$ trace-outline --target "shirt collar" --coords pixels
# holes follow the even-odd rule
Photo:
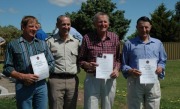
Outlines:
[[[107,31],[106,34],[107,35],[105,40],[110,40],[111,38],[110,32]],[[100,42],[100,38],[98,36],[97,32],[93,33],[95,34],[95,39],[99,40]]]
[[[19,42],[27,42],[23,37],[22,35],[19,40]],[[32,41],[39,41],[35,36]]]
[[[62,40],[59,34],[60,33],[58,33],[54,35],[55,40]],[[66,40],[67,41],[72,41],[70,40],[74,41],[74,40],[73,36],[69,34]]]
[[[138,35],[135,39],[137,42],[143,43],[143,42]],[[153,38],[149,36],[149,39],[147,43],[154,43],[154,42]]]

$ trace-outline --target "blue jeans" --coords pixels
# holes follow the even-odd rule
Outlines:
[[[47,87],[46,80],[43,80],[39,81],[29,86],[26,86],[22,83],[17,81],[16,84],[16,96],[17,108],[20,109],[47,109],[48,104]]]

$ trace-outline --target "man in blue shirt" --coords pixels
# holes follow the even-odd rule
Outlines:
[[[124,77],[127,78],[127,93],[128,93],[127,97],[128,105],[128,109],[142,109],[143,107],[146,109],[159,109],[160,105],[161,93],[159,80],[156,82],[152,84],[140,84],[140,77],[142,73],[139,69],[139,59],[156,59],[157,61],[157,68],[155,72],[154,73],[160,78],[164,78],[164,73],[167,57],[165,50],[161,41],[157,39],[150,37],[149,32],[150,34],[151,26],[151,22],[149,18],[144,16],[137,20],[137,24],[136,27],[138,32],[138,36],[130,40],[126,41],[123,47],[122,56],[122,67],[121,69]]]
[[[41,40],[46,40],[44,39],[48,38],[48,35],[42,30],[41,25],[38,21],[38,26],[37,24],[38,28],[38,31],[37,29],[36,36],[35,37]]]
[[[69,34],[70,33],[72,36],[73,34],[73,37],[79,40],[80,44],[81,45],[83,37],[75,28],[71,27],[70,30]]]
[[[30,57],[39,54],[44,53],[45,56],[49,67],[49,73],[54,72],[54,59],[45,41],[40,40],[36,38],[34,38],[37,30],[37,19],[33,16],[24,16],[21,22],[21,29],[24,33],[17,39],[13,40],[9,43],[8,43],[5,55],[5,58],[3,70],[3,74],[7,76],[8,77],[12,77],[16,79],[16,99],[17,109],[47,109],[48,105],[47,88],[46,79],[44,79],[37,81],[39,77],[38,75],[34,74],[32,66],[30,59]]]

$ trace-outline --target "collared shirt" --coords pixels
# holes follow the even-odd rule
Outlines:
[[[79,45],[79,40],[76,39],[70,35],[68,37],[65,41],[62,39],[61,38],[58,33],[56,34],[52,37],[47,40],[47,43],[52,53],[55,60],[55,72],[53,72],[57,74],[59,73],[63,73],[76,74],[77,72],[77,60]]]
[[[32,66],[30,60],[30,56],[36,55],[42,53],[44,53],[47,60],[47,62],[49,66],[50,73],[53,72],[54,68],[54,59],[45,41],[39,40],[35,38],[30,42],[26,41],[21,35],[21,37],[10,42],[7,46],[6,52],[5,54],[5,58],[3,74],[7,75],[5,76],[10,76],[11,72],[15,70],[16,71],[22,73],[33,73]]]
[[[157,59],[157,66],[161,66],[164,70],[165,68],[167,57],[165,50],[161,41],[157,39],[150,37],[149,36],[149,41],[147,43],[143,43],[143,41],[138,37],[136,37],[130,40],[126,41],[123,47],[122,56],[122,72],[125,78],[127,78],[129,75],[127,71],[132,68],[139,69],[138,62],[139,59],[149,59],[153,58]],[[163,72],[159,75],[157,75],[161,78],[165,77],[164,76],[164,72]]]
[[[92,33],[86,34],[83,38],[83,39],[80,52],[79,57],[79,61],[82,68],[83,68],[83,65],[81,65],[85,62],[96,62],[96,58],[99,56],[100,56],[104,53],[109,54],[113,54],[113,59],[114,57],[113,62],[114,60],[113,64],[113,68],[117,67],[118,69],[120,66],[120,45],[119,38],[115,33],[111,32],[107,32],[107,36],[105,40],[103,41],[98,37],[97,33]],[[85,70],[87,70],[86,68]]]

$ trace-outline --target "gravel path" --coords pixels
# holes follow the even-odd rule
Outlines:
[[[15,93],[15,84],[13,79],[12,78],[8,78],[4,76],[1,75],[0,78],[0,86],[1,86],[7,89],[9,93]]]

